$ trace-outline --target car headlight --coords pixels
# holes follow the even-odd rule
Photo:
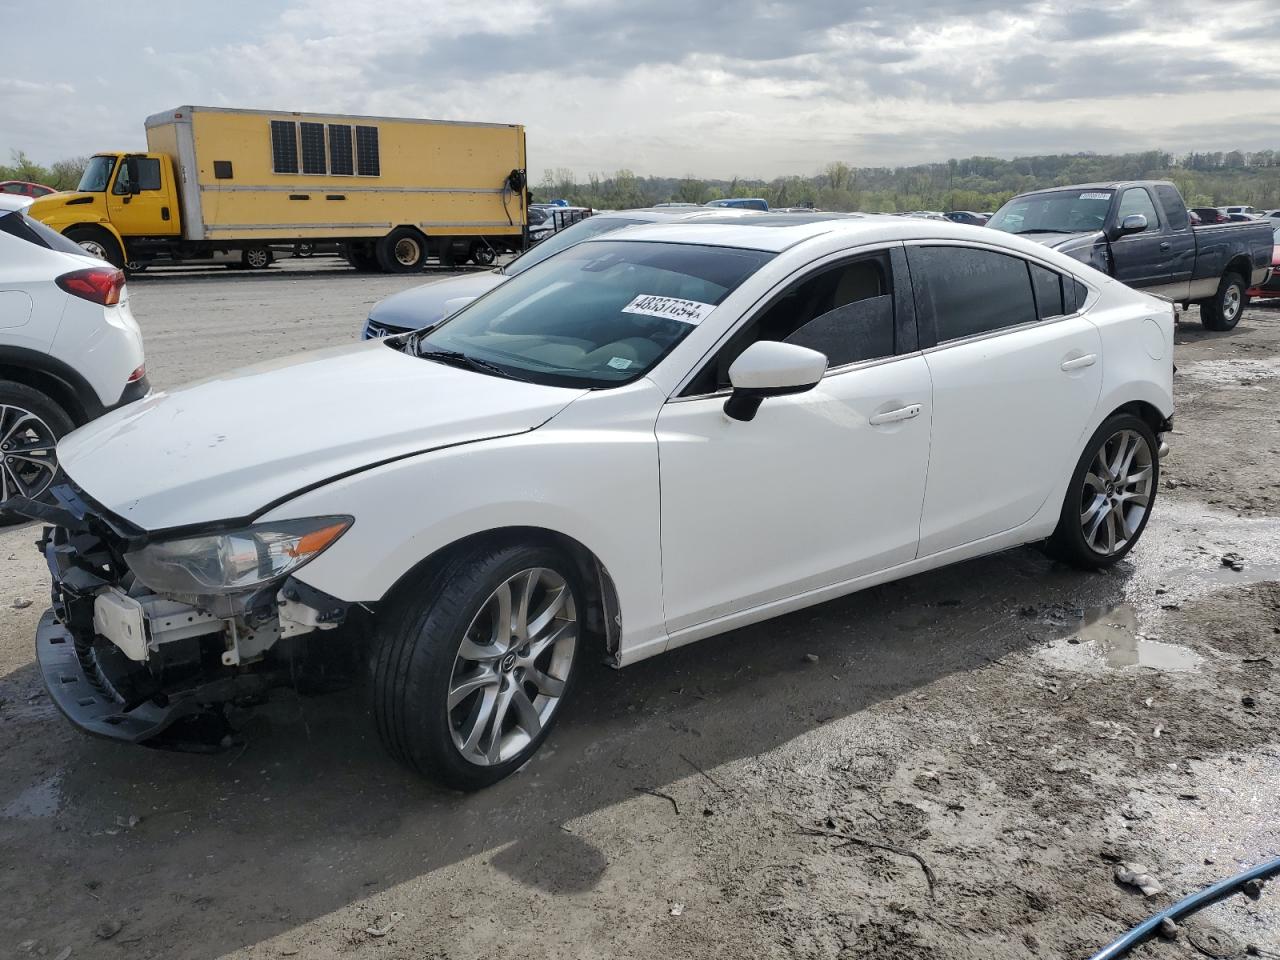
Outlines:
[[[290,574],[331,546],[353,524],[351,517],[320,517],[298,520],[267,522],[232,531],[152,543],[125,555],[126,562],[139,581],[157,593],[187,595],[230,594],[249,590]]]

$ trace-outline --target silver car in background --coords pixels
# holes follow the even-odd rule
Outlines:
[[[602,212],[557,232],[510,262],[489,271],[462,275],[430,283],[394,294],[374,305],[363,329],[362,339],[377,339],[432,325],[488,291],[559,252],[593,237],[637,224],[657,222],[675,222],[732,216],[762,216],[757,211],[675,207],[671,208],[647,208]]]

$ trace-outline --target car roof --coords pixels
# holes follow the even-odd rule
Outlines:
[[[1006,234],[997,234],[987,228],[955,223],[947,220],[930,220],[869,214],[786,214],[762,213],[758,216],[742,218],[709,217],[683,222],[636,225],[588,239],[585,243],[622,240],[695,244],[741,248],[776,253],[821,236],[840,232],[865,243],[889,242],[913,239],[975,239],[1015,248],[1023,246]],[[1027,249],[1044,249],[1032,244]]]
[[[612,219],[626,219],[662,222],[725,218],[730,222],[735,222],[743,216],[773,216],[763,211],[749,210],[734,210],[722,208],[709,208],[702,206],[694,207],[655,207],[615,210],[598,213],[594,216]]]
[[[30,206],[34,198],[25,195],[15,194],[0,193],[0,214],[11,212],[15,210],[20,210]]]

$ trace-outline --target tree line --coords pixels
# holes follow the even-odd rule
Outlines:
[[[829,162],[815,175],[781,177],[770,180],[741,178],[713,179],[640,176],[624,168],[610,175],[590,174],[583,183],[566,169],[549,170],[531,189],[536,200],[566,199],[570,204],[601,209],[625,209],[665,202],[701,203],[729,197],[763,197],[774,207],[807,206],[836,211],[897,212],[916,210],[959,210],[992,211],[1016,193],[1052,186],[1123,179],[1168,179],[1176,183],[1190,206],[1252,205],[1261,208],[1280,208],[1280,149],[1251,152],[1194,152],[1180,157],[1160,151],[1113,155],[1084,153],[1013,158],[977,157],[898,167],[857,167],[842,161]],[[25,180],[68,191],[77,185],[87,157],[69,158],[44,167],[16,149],[9,164],[0,164],[0,180]]]
[[[993,211],[1012,196],[1033,189],[1089,182],[1136,179],[1166,179],[1175,182],[1190,206],[1252,205],[1261,208],[1280,208],[1280,151],[1195,153],[1180,157],[1159,151],[1114,155],[1087,153],[1010,158],[978,157],[898,167],[857,167],[842,161],[830,162],[813,176],[778,177],[771,180],[643,177],[623,168],[612,175],[592,174],[582,183],[564,168],[548,172],[534,190],[537,200],[565,199],[572,204],[602,209],[622,209],[664,202],[702,203],[729,197],[764,197],[773,207],[812,206],[822,210],[888,213],[921,210],[958,210]]]

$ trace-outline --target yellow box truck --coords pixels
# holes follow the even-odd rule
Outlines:
[[[98,153],[90,159],[76,192],[52,194],[33,203],[29,213],[115,265],[137,269],[151,263],[232,260],[254,269],[270,265],[275,247],[334,242],[357,270],[418,271],[431,256],[446,262],[492,263],[497,254],[524,248],[527,204],[525,130],[517,125],[182,106],[146,118],[147,153]]]

